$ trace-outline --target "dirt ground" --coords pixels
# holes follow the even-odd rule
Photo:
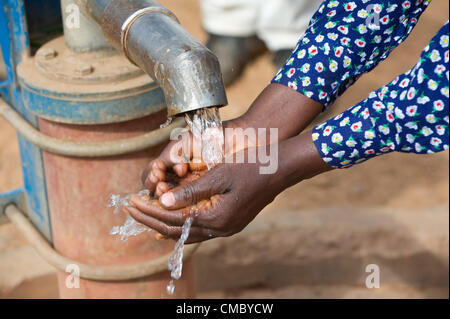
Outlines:
[[[444,229],[428,229],[430,234],[436,231],[444,234],[443,248],[448,250],[449,163],[449,151],[434,155],[424,155],[420,156],[395,153],[380,157],[353,168],[345,170],[336,170],[301,183],[287,190],[265,209],[264,214],[275,214],[282,211],[318,211],[338,207],[351,207],[353,211],[381,210],[410,211],[421,217],[413,218],[408,222],[412,228],[419,228],[428,215],[435,220],[434,227],[444,227]],[[365,98],[371,90],[378,88],[415,64],[422,50],[435,33],[448,18],[449,1],[444,0],[434,0],[407,41],[395,50],[389,58],[368,75],[364,75],[326,114],[322,115],[323,119],[339,113]],[[221,110],[224,119],[229,119],[242,114],[268,82],[276,71],[270,61],[270,54],[268,53],[250,64],[240,80],[227,89],[229,105]],[[0,192],[7,191],[21,186],[21,170],[16,136],[13,129],[0,118]],[[300,287],[288,285],[275,291],[256,287],[225,293],[216,289],[217,296],[246,297],[272,296],[277,297],[328,297],[320,285],[312,287],[304,284]],[[183,26],[200,40],[204,41],[207,37],[200,24],[199,1],[171,0],[160,0],[161,3],[176,13]],[[345,285],[339,284],[330,288],[336,295],[359,297],[421,297],[425,295],[403,288],[393,288],[390,293],[367,296],[362,288],[351,290]],[[448,254],[444,258],[444,267],[448,271]],[[445,210],[447,214],[432,214],[436,210]],[[448,276],[447,281],[443,283],[448,298]],[[441,292],[431,296],[446,297]]]
[[[394,153],[373,160],[348,170],[336,170],[295,186],[280,195],[274,205],[279,208],[299,209],[321,207],[325,205],[351,205],[364,207],[383,206],[420,209],[443,205],[448,205],[448,194],[449,188],[448,171],[449,151],[438,154],[422,156]],[[339,113],[366,97],[370,91],[379,87],[414,65],[423,48],[448,17],[449,1],[435,0],[423,15],[418,25],[408,39],[392,53],[390,57],[369,74],[365,75],[351,88],[340,99],[331,109],[329,113],[323,115],[323,119]],[[242,114],[270,80],[275,71],[270,62],[270,55],[266,54],[249,66],[241,79],[227,89],[229,105],[221,110],[225,119],[233,118]],[[22,182],[18,147],[15,131],[0,117],[0,192],[7,191],[21,186]],[[198,1],[162,0],[160,2],[176,13],[184,27],[203,42],[207,36],[201,27]]]
[[[448,203],[448,151],[434,156],[416,156],[397,153],[374,159],[367,163],[348,170],[331,172],[293,187],[281,195],[274,204],[279,208],[311,208],[326,205],[357,205],[362,207],[371,206],[386,206],[410,208],[424,208]],[[414,65],[423,49],[432,37],[448,18],[448,0],[434,0],[423,15],[418,25],[408,39],[392,53],[390,57],[369,74],[365,75],[332,106],[328,114],[323,115],[323,120],[340,112],[366,98],[369,92],[380,87]],[[241,80],[231,86],[228,90],[229,105],[221,111],[225,119],[233,118],[245,112],[251,103],[271,79],[276,71],[270,63],[270,55],[267,54],[249,66]],[[206,40],[206,35],[200,24],[198,1],[162,0],[161,3],[176,12],[182,24],[200,40]]]

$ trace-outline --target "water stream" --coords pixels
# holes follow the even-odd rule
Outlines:
[[[174,280],[178,280],[182,274],[183,262],[184,244],[189,236],[190,229],[194,218],[194,216],[189,216],[184,223],[182,227],[182,234],[180,238],[177,242],[175,246],[174,251],[170,257],[168,263],[168,268],[171,273],[171,277],[172,279],[167,286],[166,290],[169,295],[172,295],[175,289]]]
[[[201,157],[209,169],[222,162],[224,154],[223,150],[224,138],[219,109],[215,107],[202,109],[189,112],[185,114],[186,121],[189,126],[195,141],[201,145]],[[167,286],[166,290],[169,295],[173,295],[175,288],[174,280],[178,280],[182,276],[184,244],[188,237],[194,219],[199,212],[194,208],[182,226],[182,234],[176,243],[174,250],[168,261],[168,268],[171,273],[171,280]],[[126,241],[130,236],[136,236],[143,232],[152,231],[150,228],[137,222],[129,215],[123,226],[114,226],[109,233],[112,235],[120,235],[122,241]],[[116,213],[124,206],[129,206],[128,199],[133,196],[149,195],[149,190],[144,190],[136,194],[128,194],[124,196],[112,194],[108,203],[108,207],[114,207],[114,213]],[[165,127],[171,123],[170,119],[160,127]]]
[[[186,121],[189,126],[194,138],[197,143],[201,143],[201,157],[209,169],[222,162],[224,154],[223,148],[224,142],[224,138],[219,109],[215,107],[207,108],[185,113],[185,117]],[[169,295],[172,295],[175,289],[174,280],[177,280],[181,277],[183,264],[183,254],[184,244],[189,236],[190,228],[195,217],[199,210],[193,210],[182,226],[182,234],[175,246],[174,252],[169,259],[168,268],[171,272],[171,280],[167,286],[166,290]]]
[[[210,108],[206,108],[186,113],[185,116],[186,121],[189,126],[196,142],[201,144],[201,157],[209,169],[222,162],[224,154],[223,148],[224,142],[224,138],[221,119],[218,107],[212,107]]]

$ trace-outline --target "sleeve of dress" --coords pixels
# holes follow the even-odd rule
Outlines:
[[[335,117],[315,127],[312,135],[315,145],[323,159],[331,166],[337,168],[345,168],[364,161],[373,157],[394,151],[428,154],[448,149],[449,140],[449,27],[448,21],[433,38],[423,51],[416,65],[411,69],[376,91],[370,93],[368,98]]]
[[[369,71],[388,56],[393,49],[405,40],[417,23],[419,17],[429,4],[431,0],[406,0],[402,1],[382,0],[357,0],[353,1],[341,0],[325,0],[314,15],[307,30],[289,59],[272,80],[272,83],[279,83],[290,87],[324,105],[324,110],[364,73]]]

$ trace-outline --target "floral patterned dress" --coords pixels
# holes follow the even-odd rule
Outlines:
[[[437,152],[448,149],[449,139],[449,27],[448,20],[424,49],[416,65],[411,69],[379,89],[370,93],[366,99],[335,117],[313,128],[312,138],[321,156],[331,167],[346,168],[376,156],[395,151],[423,154]],[[313,17],[307,30],[288,61],[271,82],[283,84],[323,104],[325,109],[364,73],[369,71],[388,56],[390,52],[407,38],[431,0],[381,1],[361,0],[355,1],[325,0]]]

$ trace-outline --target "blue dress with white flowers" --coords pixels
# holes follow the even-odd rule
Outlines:
[[[331,166],[339,168],[349,167],[373,157],[394,151],[411,152],[422,154],[436,152],[448,149],[449,140],[449,27],[448,21],[437,33],[423,51],[416,65],[411,69],[388,84],[373,92],[363,101],[335,117],[313,128],[312,138],[322,158]],[[287,62],[271,82],[286,85],[323,104],[325,109],[364,73],[370,71],[380,62],[386,58],[393,49],[405,40],[417,23],[419,18],[430,2],[425,0],[388,1],[382,0],[373,1],[369,0],[346,1],[326,0],[313,17],[305,34]]]

